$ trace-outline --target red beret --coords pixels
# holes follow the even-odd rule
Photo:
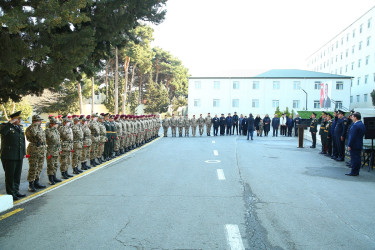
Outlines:
[[[91,117],[92,116],[88,115],[87,114],[86,119],[90,119]]]
[[[76,118],[77,116],[78,115],[73,115],[72,118]]]
[[[56,117],[61,118],[62,118],[62,115],[59,115]]]

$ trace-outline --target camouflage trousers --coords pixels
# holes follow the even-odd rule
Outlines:
[[[28,158],[29,163],[29,167],[27,180],[30,182],[34,181],[37,179],[39,179],[40,174],[42,170],[44,162],[44,155],[40,156],[41,155],[36,155],[34,156],[30,156],[30,158]]]
[[[126,146],[126,141],[127,135],[124,135],[122,140],[121,141],[121,147],[123,150]]]
[[[93,142],[91,146],[90,155],[90,160],[94,160],[98,154],[99,147],[99,143],[95,142]]]
[[[178,131],[180,137],[181,136],[183,135],[183,127],[178,127]]]
[[[204,126],[199,126],[199,132],[200,136],[202,136],[204,131]]]
[[[69,167],[71,164],[71,151],[62,151],[61,155],[60,156],[60,168],[61,172],[65,172],[68,171]]]
[[[163,127],[164,136],[166,137],[168,132],[168,127]]]
[[[80,159],[82,153],[82,149],[80,148],[76,148],[73,150],[72,157],[72,167],[74,168],[79,166],[81,162]]]
[[[103,156],[104,152],[105,142],[101,142],[99,147],[98,154],[97,158],[99,158]]]
[[[197,127],[196,126],[192,126],[192,136],[195,137],[196,135],[196,129]]]
[[[119,137],[117,137],[114,144],[114,150],[115,152],[119,151],[121,144],[121,138]]]
[[[186,126],[185,129],[185,136],[189,136],[190,126]]]
[[[209,133],[210,135],[211,131],[212,124],[208,124],[208,126],[206,123],[206,131],[208,135]]]
[[[80,161],[82,162],[86,162],[88,159],[89,161],[90,151],[91,146],[87,146],[85,149],[85,146],[82,150]]]
[[[172,136],[176,136],[176,127],[175,126],[171,126]]]
[[[58,167],[58,158],[60,157],[56,156],[51,156],[48,160],[48,156],[47,159],[47,175],[55,175],[57,171]]]

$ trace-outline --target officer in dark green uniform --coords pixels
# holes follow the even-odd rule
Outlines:
[[[114,151],[114,147],[115,141],[117,138],[116,129],[116,125],[114,121],[115,115],[111,115],[109,119],[110,127],[111,135],[111,139],[109,155],[110,159],[111,159],[115,158]]]
[[[21,119],[21,110],[9,116],[11,120],[7,123],[0,125],[1,143],[1,147],[0,151],[2,164],[5,172],[5,178],[6,190],[7,194],[12,195],[14,201],[26,196],[25,194],[20,194],[19,191],[20,180],[22,169],[23,160],[26,154],[25,141],[24,131],[22,125],[20,125]]]
[[[320,154],[326,154],[327,147],[326,142],[327,136],[324,130],[325,130],[326,122],[326,117],[327,113],[323,111],[321,117],[320,117],[318,122],[319,122],[321,126],[320,125],[319,134],[321,138],[322,148]]]
[[[327,135],[327,151],[326,156],[331,157],[332,153],[332,141],[333,137],[332,132],[332,120],[333,116],[332,115],[328,113],[326,117],[327,117],[327,123],[326,121],[325,131]]]
[[[312,120],[310,126],[310,130],[312,138],[313,143],[311,144],[313,145],[309,147],[311,148],[316,148],[316,140],[317,126],[318,122],[316,118],[316,114],[314,111],[311,116]]]
[[[107,114],[104,114],[104,121],[103,123],[106,129],[106,136],[108,140],[105,142],[104,151],[104,158],[107,162],[109,160],[110,152],[110,148],[112,133],[110,130],[111,130],[111,126],[109,120],[109,113],[105,113]]]

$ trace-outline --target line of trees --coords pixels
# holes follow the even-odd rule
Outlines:
[[[187,95],[187,81],[188,71],[177,58],[159,48],[150,48],[153,30],[146,23],[160,24],[163,20],[166,12],[165,8],[166,0],[149,0],[145,1],[131,0],[94,1],[80,0],[62,1],[54,0],[37,0],[33,1],[0,1],[0,88],[0,103],[4,108],[7,104],[20,102],[23,97],[31,95],[43,96],[35,102],[38,112],[57,112],[62,113],[83,111],[82,98],[93,98],[93,93],[104,91],[107,97],[106,105],[112,113],[133,111],[139,103],[145,103],[148,112],[160,112],[165,110],[165,103],[171,103],[174,98]],[[155,101],[161,102],[154,106]]]

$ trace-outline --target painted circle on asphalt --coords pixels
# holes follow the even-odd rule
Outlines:
[[[215,163],[219,163],[222,161],[218,160],[206,160],[205,163],[213,164]]]

